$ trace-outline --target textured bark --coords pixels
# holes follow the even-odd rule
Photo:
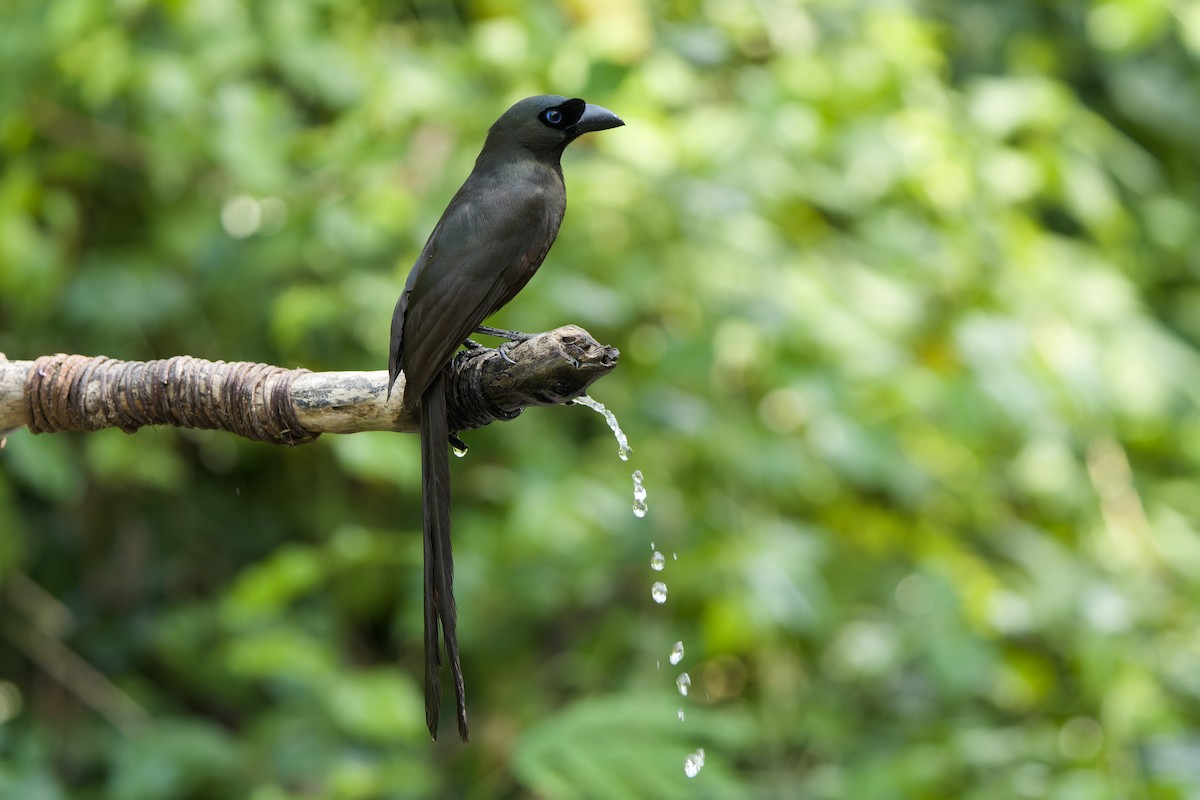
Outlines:
[[[28,425],[35,433],[120,427],[129,432],[145,424],[158,424],[226,430],[251,438],[285,444],[303,443],[322,433],[352,433],[362,431],[416,432],[418,425],[416,402],[404,403],[404,379],[401,375],[387,400],[387,372],[324,372],[290,371],[259,364],[228,364],[185,358],[143,363],[72,357],[50,357],[29,361],[9,361],[0,353],[0,433]],[[452,431],[466,430],[517,416],[524,407],[562,404],[584,393],[589,385],[616,367],[619,351],[598,343],[582,327],[566,326],[515,344],[508,351],[515,363],[510,363],[495,349],[462,352],[452,364],[448,378],[448,404]],[[238,390],[221,400],[219,395],[235,383]],[[280,419],[290,420],[280,435]]]

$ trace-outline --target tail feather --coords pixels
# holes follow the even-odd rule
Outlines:
[[[424,588],[423,592],[424,614],[425,697],[427,725],[432,737],[436,740],[439,722],[441,691],[441,664],[439,638],[438,603],[435,595],[437,583],[435,575],[434,537],[427,520],[424,525]]]
[[[453,592],[453,565],[450,518],[449,435],[443,377],[439,374],[423,393],[420,406],[424,520],[425,590],[424,611],[425,623],[426,717],[431,734],[436,740],[441,698],[439,630],[444,638],[455,689],[458,729],[463,742],[468,739],[464,686],[456,635],[456,607]]]

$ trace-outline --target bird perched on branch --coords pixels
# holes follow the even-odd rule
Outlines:
[[[424,632],[426,715],[431,736],[437,738],[441,692],[440,629],[454,682],[459,733],[464,742],[468,739],[464,686],[457,643],[450,525],[449,432],[443,372],[456,350],[477,330],[519,340],[524,335],[479,328],[484,319],[511,300],[533,276],[553,243],[565,213],[566,198],[560,160],[565,147],[581,134],[622,126],[622,120],[603,107],[560,96],[534,96],[515,103],[492,125],[471,174],[450,202],[410,271],[392,318],[389,360],[389,391],[402,370],[406,376],[404,403],[419,401],[420,414],[424,545]]]

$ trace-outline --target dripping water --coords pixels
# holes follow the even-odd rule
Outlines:
[[[582,395],[570,402],[592,409],[603,416],[617,441],[619,459],[628,462],[631,452],[627,437],[621,429],[615,415],[602,404],[586,395]],[[633,514],[638,518],[644,518],[647,513],[647,492],[644,485],[644,476],[639,469],[632,472],[633,486]],[[705,754],[703,747],[686,756],[684,763],[684,773],[689,778],[695,778],[704,766]],[[668,589],[665,582],[660,580],[652,583],[651,594],[654,603],[661,605],[666,603]],[[652,555],[650,561],[651,570],[662,573],[666,565],[666,557],[651,543]],[[680,665],[684,657],[684,646],[682,641],[676,641],[667,657],[672,666]],[[681,672],[676,679],[676,688],[681,696],[687,697],[691,686],[691,679],[687,672]],[[685,720],[684,707],[678,707],[677,718],[681,722]],[[672,552],[672,560],[678,561],[678,552]],[[656,670],[661,670],[661,661],[656,659]]]
[[[619,447],[618,456],[623,461],[627,461],[631,453],[627,438],[621,429],[615,415],[601,403],[584,394],[572,400],[571,403],[587,407],[602,415],[615,436]]]
[[[665,603],[667,598],[667,587],[665,583],[661,581],[657,581],[652,585],[651,594],[654,601],[660,605]]]
[[[633,513],[636,517],[641,518],[645,517],[648,509],[646,504],[647,492],[643,484],[643,476],[641,470],[636,470],[632,473],[633,485]]]

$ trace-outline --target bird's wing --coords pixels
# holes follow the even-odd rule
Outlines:
[[[535,190],[492,192],[471,191],[466,185],[440,219],[411,273],[393,319],[393,369],[403,368],[406,375],[406,394],[417,397],[482,321],[524,285],[543,260],[556,235],[563,211],[553,208],[547,193]],[[504,198],[500,201],[483,202],[484,195]]]

